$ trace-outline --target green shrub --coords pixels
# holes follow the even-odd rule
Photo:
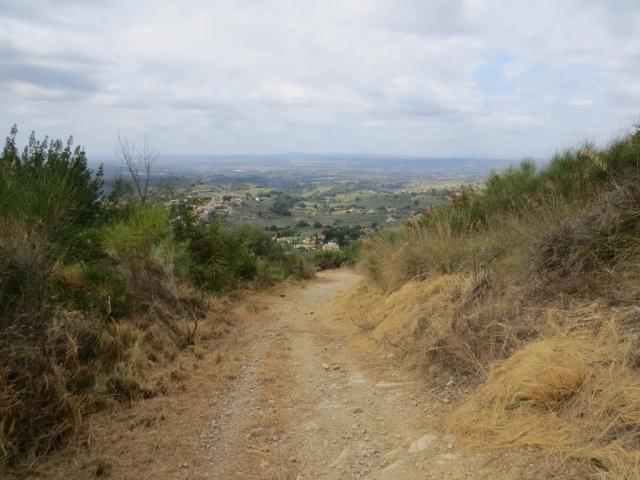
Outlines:
[[[295,253],[285,253],[279,262],[280,265],[286,276],[288,276],[299,279],[308,279],[313,277],[315,271],[312,265],[302,255]]]
[[[102,318],[113,317],[121,317],[134,312],[134,301],[129,287],[114,265],[104,262],[73,264],[59,267],[55,273],[53,286],[56,290],[57,297],[61,300],[65,299],[71,303],[75,309],[99,314]]]
[[[28,144],[20,154],[16,145],[17,129],[14,125],[6,142],[0,161],[0,212],[7,216],[26,221],[30,224],[43,229],[55,238],[59,238],[78,226],[85,226],[94,222],[100,214],[102,190],[102,167],[94,174],[87,166],[85,152],[79,147],[73,149],[71,137],[65,144],[60,140],[37,140],[33,132],[29,138]]]
[[[149,257],[153,248],[162,238],[171,233],[169,222],[169,212],[163,208],[151,206],[140,206],[124,219],[112,225],[107,226],[104,230],[104,245],[106,250],[110,255],[120,258]]]
[[[185,231],[184,225],[180,225],[181,237],[187,239],[189,252],[193,258],[191,265],[191,277],[194,284],[205,291],[216,292],[226,291],[241,282],[259,281],[260,283],[269,284],[283,279],[288,276],[307,278],[310,274],[307,266],[300,255],[289,253],[266,233],[259,229],[247,226],[225,229],[217,222],[205,227],[193,225]]]

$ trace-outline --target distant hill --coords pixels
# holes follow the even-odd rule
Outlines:
[[[370,173],[380,172],[417,173],[423,175],[449,173],[457,173],[487,175],[492,169],[500,169],[515,162],[511,159],[473,158],[448,158],[368,155],[364,154],[315,154],[288,153],[273,155],[159,155],[153,168],[156,173],[208,173],[220,173],[241,175],[247,173],[265,172],[289,169],[319,171],[331,170],[344,171],[366,171]],[[111,155],[95,155],[89,160],[93,165],[104,163],[107,174],[120,172],[121,163]]]

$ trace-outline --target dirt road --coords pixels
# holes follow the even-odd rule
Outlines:
[[[451,408],[445,391],[436,396],[422,379],[394,363],[389,351],[378,350],[375,345],[363,346],[363,334],[353,325],[345,325],[331,308],[332,298],[358,281],[358,276],[345,270],[322,273],[305,287],[292,287],[262,297],[245,323],[229,336],[233,341],[222,353],[212,352],[182,362],[182,371],[191,371],[180,393],[139,402],[131,408],[96,415],[91,428],[91,444],[80,453],[64,451],[41,470],[45,478],[101,478],[261,479],[447,479],[513,478],[492,465],[492,471],[485,473],[482,467],[492,462],[490,458],[460,451],[455,440],[439,432],[438,426]]]
[[[272,306],[272,320],[253,339],[251,358],[232,391],[219,399],[224,405],[219,418],[214,419],[209,435],[203,440],[202,448],[209,460],[209,478],[254,478],[331,479],[362,478],[370,479],[479,478],[479,457],[462,455],[456,448],[454,441],[438,434],[430,427],[448,407],[440,401],[434,404],[421,390],[423,383],[403,372],[369,363],[377,356],[358,350],[349,341],[349,326],[339,324],[328,305],[334,296],[354,283],[358,277],[349,272],[329,272],[305,289],[294,291]]]

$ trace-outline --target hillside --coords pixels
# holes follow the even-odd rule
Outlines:
[[[639,478],[640,392],[638,309],[638,240],[640,232],[640,130],[599,149],[589,145],[557,154],[543,169],[529,162],[489,176],[480,194],[468,189],[453,200],[453,205],[432,209],[397,233],[384,232],[365,241],[359,266],[368,278],[342,297],[340,305],[346,316],[379,342],[398,347],[406,362],[419,365],[432,377],[446,371],[473,386],[471,393],[459,395],[447,424],[450,431],[465,439],[467,446],[496,451],[538,452],[546,464],[544,475],[554,478]]]

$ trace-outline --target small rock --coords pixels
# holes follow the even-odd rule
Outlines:
[[[447,398],[443,398],[442,400],[441,398],[441,402],[447,404],[451,401]]]
[[[416,453],[424,450],[437,440],[436,436],[432,434],[427,434],[423,436],[412,442],[409,448],[409,453]]]
[[[335,365],[331,368],[335,371],[339,370],[341,369],[340,365]]]
[[[188,468],[189,466],[189,464],[185,462],[186,463],[183,463],[179,466],[182,468]]]
[[[448,450],[449,449],[453,449],[454,444],[453,442],[449,442],[447,445]]]
[[[330,366],[328,365],[330,364],[324,363],[321,365],[324,370],[329,370]]]
[[[445,464],[458,459],[460,457],[458,454],[448,453],[443,453],[445,454],[441,454],[436,457],[436,463],[441,464]]]
[[[264,469],[268,467],[268,465],[269,465],[267,461],[263,459],[260,463],[260,468]]]

